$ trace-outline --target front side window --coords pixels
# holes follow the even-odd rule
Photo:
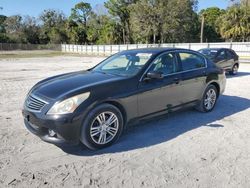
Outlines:
[[[100,64],[96,66],[93,70],[93,71],[106,73],[111,74],[113,74],[123,76],[132,76],[137,74],[148,61],[151,57],[154,54],[150,53],[143,53],[129,52],[125,54],[117,54],[105,60]]]
[[[174,54],[172,53],[167,53],[162,55],[155,60],[151,66],[149,71],[154,71],[163,73],[165,75],[171,74],[177,72],[178,72],[178,68],[176,59]]]
[[[219,50],[213,49],[203,49],[199,50],[199,52],[206,56],[210,58],[214,58],[216,55],[218,51]]]
[[[206,66],[205,63],[205,59],[203,57],[196,54],[186,52],[183,52],[179,53],[179,54],[182,66],[183,71],[192,70],[202,68]]]

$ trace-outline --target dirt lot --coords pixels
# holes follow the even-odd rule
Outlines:
[[[85,57],[87,58],[61,56],[61,57],[0,60],[0,66],[0,170],[0,187],[38,187],[42,186],[49,187],[70,187],[74,186],[89,187],[191,187],[245,187],[250,187],[250,74],[250,64],[242,64],[238,76],[232,77],[228,76],[226,92],[220,98],[214,111],[205,115],[193,110],[172,114],[159,120],[139,124],[126,130],[118,143],[111,147],[100,151],[90,151],[83,147],[71,147],[59,148],[53,145],[43,142],[37,137],[27,131],[24,127],[21,110],[25,95],[36,82],[49,76],[90,67],[103,58]]]

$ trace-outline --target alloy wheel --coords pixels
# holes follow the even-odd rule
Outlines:
[[[96,144],[100,144],[103,145],[108,143],[114,139],[114,138],[117,134],[119,127],[119,122],[118,118],[115,113],[111,112],[103,112],[99,114],[98,114],[93,121],[90,128],[90,135],[92,139]]]
[[[234,75],[237,74],[238,70],[238,66],[236,65],[234,65],[233,69],[233,73]]]
[[[211,89],[208,90],[206,94],[204,102],[204,107],[205,105],[206,110],[210,110],[214,107],[217,97],[216,92],[215,90],[211,88]]]

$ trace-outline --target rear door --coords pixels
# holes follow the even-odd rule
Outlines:
[[[225,69],[227,68],[229,63],[228,62],[226,51],[227,50],[222,49],[220,50],[219,50],[216,57],[215,58],[215,62],[218,67]]]
[[[235,64],[235,60],[236,58],[234,53],[229,50],[226,50],[227,56],[227,62],[228,60],[227,65],[227,69],[232,69],[233,65]]]
[[[181,84],[182,86],[182,93],[181,100],[182,98],[182,103],[186,103],[195,102],[200,99],[202,95],[205,88],[206,82],[206,70],[207,64],[206,59],[202,56],[196,53],[187,51],[179,51],[178,54],[178,58],[180,62],[182,71],[182,76],[181,74],[182,80]]]

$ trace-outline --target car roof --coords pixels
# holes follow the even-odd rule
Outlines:
[[[216,51],[223,50],[232,50],[228,48],[204,48],[199,50],[218,50]]]
[[[187,49],[177,48],[170,48],[164,47],[160,47],[158,48],[143,48],[133,49],[122,51],[122,53],[130,52],[141,53],[151,53],[158,54],[164,52],[179,50],[183,50],[192,52],[196,52],[195,51]]]

